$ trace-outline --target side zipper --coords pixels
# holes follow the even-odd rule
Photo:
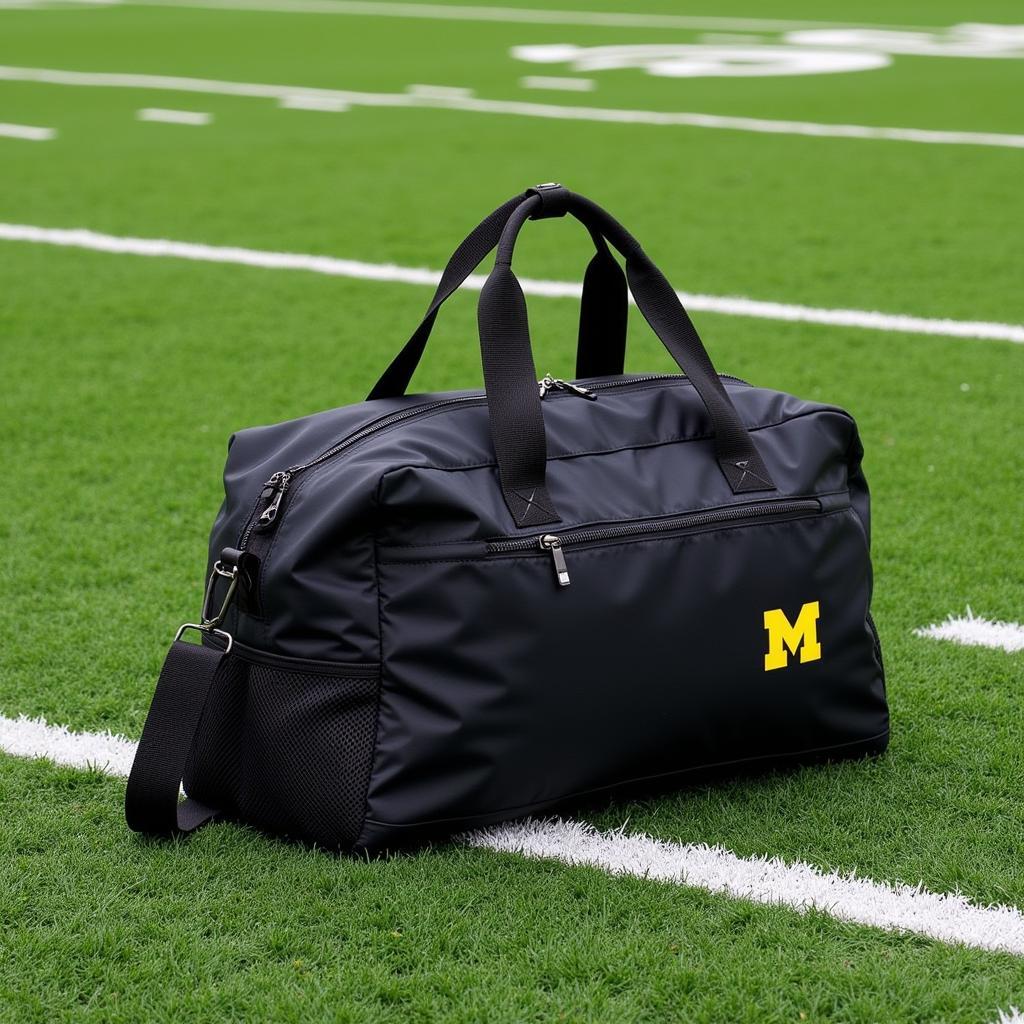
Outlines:
[[[292,474],[291,470],[276,472],[266,483],[259,499],[267,502],[256,523],[256,529],[268,529],[276,520],[282,501],[290,483]]]
[[[369,436],[406,419],[450,405],[479,400],[475,396],[466,396],[435,402],[390,414],[345,437],[308,462],[291,466],[285,470],[274,473],[265,483],[249,517],[238,544],[240,550],[247,550],[250,539],[254,531],[269,531],[277,524],[283,500],[294,476],[324,462]]]
[[[550,553],[557,583],[563,587],[569,586],[571,581],[564,548],[568,546],[631,538],[639,539],[706,526],[730,522],[776,520],[821,512],[823,504],[817,499],[785,499],[724,507],[656,520],[641,520],[602,527],[573,529],[562,533],[491,541],[487,543],[487,552],[491,554],[504,554],[538,549]]]

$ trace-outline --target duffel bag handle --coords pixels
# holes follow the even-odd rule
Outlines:
[[[509,216],[498,243],[495,264],[481,292],[478,307],[478,322],[491,432],[505,501],[517,526],[523,528],[560,521],[546,485],[546,437],[531,348],[525,298],[510,265],[517,235],[528,217],[572,214],[592,232],[606,238],[626,260],[626,276],[635,301],[648,323],[693,384],[707,410],[714,430],[714,454],[734,494],[776,489],[770,475],[719,378],[693,324],[672,287],[629,232],[597,204],[560,186],[553,185],[535,189]]]
[[[577,378],[622,374],[624,365],[628,303],[626,279],[602,236],[591,231],[596,251],[586,270],[580,316],[576,370]],[[445,268],[424,318],[368,395],[368,400],[395,397],[405,394],[423,354],[441,305],[456,291],[494,248],[510,216],[536,190],[531,189],[510,199],[478,224],[457,248]]]

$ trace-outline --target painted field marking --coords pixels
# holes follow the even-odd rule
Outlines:
[[[284,109],[309,110],[332,112],[344,112],[350,110],[352,106],[348,102],[332,98],[298,93],[282,97],[279,101],[279,106]]]
[[[53,0],[53,5],[113,4],[259,12],[331,14],[335,15],[556,25],[673,29],[711,32],[702,43],[763,43],[763,34],[783,34],[782,42],[842,49],[877,50],[888,54],[905,53],[919,56],[1019,58],[1024,25],[970,22],[947,26],[911,26],[713,16],[553,10],[446,4],[376,2],[352,2],[348,0],[62,0]],[[46,6],[45,0],[0,0],[0,6]],[[741,37],[738,32],[759,33]]]
[[[531,858],[556,860],[568,865],[598,868],[613,875],[626,875],[696,888],[758,903],[783,906],[802,912],[813,909],[842,921],[925,936],[941,942],[1024,956],[1024,913],[1011,905],[978,905],[958,893],[933,893],[921,886],[890,885],[850,874],[828,873],[800,861],[788,863],[777,858],[739,856],[721,847],[659,840],[643,834],[626,834],[623,829],[600,833],[587,823],[561,820],[525,820],[463,835],[469,846]],[[109,733],[72,732],[39,719],[0,717],[0,750],[25,758],[46,758],[58,764],[97,769],[116,777],[127,777],[134,754],[135,742]]]
[[[599,832],[587,823],[554,819],[514,822],[467,835],[469,845],[536,859],[556,860],[569,865],[595,867],[614,875],[624,875],[684,885],[763,904],[787,906],[800,912],[815,909],[839,920],[895,931],[910,932],[948,943],[1024,955],[1024,914],[1016,907],[1004,905],[980,906],[958,893],[933,893],[921,886],[890,885],[850,874],[828,873],[802,862],[787,863],[778,858],[742,858],[720,847],[664,841],[642,834],[627,834],[621,830]]]
[[[640,69],[652,76],[674,78],[715,77],[760,77],[859,72],[889,66],[893,60],[888,54],[872,50],[837,49],[788,45],[738,44],[711,45],[703,42],[695,44],[646,44],[582,46],[560,43],[513,46],[509,53],[513,59],[540,64],[564,64],[573,72],[591,73],[631,68]]]
[[[0,123],[0,136],[31,141],[46,141],[54,139],[58,133],[52,128],[9,123]]]
[[[784,42],[800,46],[815,46],[873,50],[892,55],[934,56],[948,58],[985,59],[1019,59],[1024,56],[1024,25],[972,23],[961,23],[942,29],[911,32],[870,29],[839,29],[794,31],[786,33],[783,38]]]
[[[188,242],[109,235],[84,229],[69,229],[0,223],[0,241],[24,242],[148,257],[162,257],[275,269],[297,270],[348,278],[434,287],[441,276],[436,270],[364,262],[321,255],[280,252]],[[1002,341],[1024,344],[1024,325],[993,322],[940,319],[853,309],[831,309],[745,298],[678,292],[680,299],[690,310],[754,318],[893,332]],[[581,283],[521,278],[520,283],[525,294],[553,298],[580,298]],[[463,288],[479,291],[487,278],[478,274],[469,276]]]
[[[49,724],[42,718],[31,719],[25,716],[10,718],[0,715],[0,749],[15,756],[34,759],[46,758],[58,764],[81,768],[94,768],[114,776],[127,777],[135,754],[136,743],[122,736],[110,733],[71,732],[67,727]]]
[[[0,9],[12,9],[25,10],[29,9],[44,10],[64,10],[79,7],[90,9],[97,9],[118,4],[122,0],[0,0]]]
[[[519,83],[523,88],[586,92],[593,91],[597,86],[593,79],[570,77],[540,76],[526,76],[520,79]]]
[[[999,1020],[992,1023],[994,1024],[1024,1024],[1024,1017],[1016,1007],[1010,1007],[1008,1011],[999,1010]]]
[[[425,84],[411,84],[406,88],[406,93],[411,96],[428,99],[449,100],[459,100],[473,97],[473,90],[466,87]]]
[[[213,114],[206,112],[190,111],[159,108],[142,108],[136,112],[137,119],[141,121],[167,123],[198,126],[210,125],[213,119]]]
[[[1012,653],[1024,650],[1024,625],[1013,622],[992,621],[975,615],[968,606],[966,615],[960,616],[950,615],[945,621],[913,630],[914,634],[920,637],[944,640],[967,646],[980,646],[1003,650]]]
[[[648,29],[727,30],[778,32],[794,29],[868,28],[916,30],[917,26],[874,25],[859,23],[687,15],[553,10],[526,8],[417,3],[381,2],[350,0],[124,0],[127,6],[155,6],[284,13],[303,13],[438,20],[454,20],[524,24],[544,24]]]
[[[434,87],[428,92],[372,93],[298,86],[227,81],[187,77],[128,73],[86,72],[4,65],[0,67],[0,80],[21,81],[77,87],[126,88],[278,99],[300,95],[328,97],[350,105],[383,108],[414,107],[476,113],[613,124],[637,124],[666,127],[686,127],[825,138],[894,141],[942,145],[972,145],[1016,149],[1024,149],[1024,134],[1014,134],[805,122],[698,113],[573,106],[532,102],[481,99],[449,87]]]

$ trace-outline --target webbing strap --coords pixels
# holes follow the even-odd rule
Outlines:
[[[126,820],[131,830],[156,836],[169,836],[191,832],[212,819],[219,811],[192,799],[178,800],[185,768],[213,682],[225,658],[225,651],[175,639],[165,659],[127,783],[125,803]]]
[[[585,274],[580,320],[577,365],[578,376],[601,376],[622,374],[624,366],[628,297],[625,275],[600,234],[591,231],[595,252]],[[422,357],[441,306],[467,279],[496,245],[512,212],[521,206],[527,193],[520,193],[495,210],[476,226],[457,248],[445,268],[424,318],[369,393],[368,400],[401,396],[406,393],[414,373]]]
[[[544,214],[544,195],[531,195],[509,215],[497,245],[494,267],[483,287],[478,304],[478,322],[491,437],[496,454],[503,497],[516,525],[522,528],[557,522],[561,519],[547,488],[545,423],[537,393],[525,298],[511,265],[516,240],[525,221]],[[562,189],[555,197],[547,215],[560,216],[566,211],[582,221],[592,234],[607,240],[625,259],[627,281],[638,308],[692,384],[705,407],[712,425],[715,457],[734,494],[775,489],[775,483],[723,385],[694,326],[674,290],[629,232],[601,207],[582,196]]]

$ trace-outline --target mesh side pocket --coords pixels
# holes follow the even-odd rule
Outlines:
[[[185,769],[183,783],[186,793],[209,806],[220,808],[228,815],[236,813],[242,784],[241,771],[242,730],[247,694],[248,662],[228,656],[214,681]]]
[[[250,663],[239,754],[240,782],[237,805],[238,817],[258,827],[333,848],[350,848],[361,830],[375,738],[379,679],[375,677],[348,677],[294,671],[273,665]]]

